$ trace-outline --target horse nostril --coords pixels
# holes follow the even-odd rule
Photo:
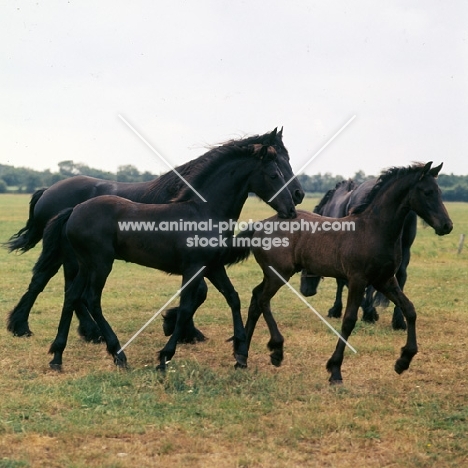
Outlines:
[[[301,190],[300,189],[296,189],[294,192],[294,201],[296,201],[298,205],[299,204],[301,203],[305,195],[305,193]]]

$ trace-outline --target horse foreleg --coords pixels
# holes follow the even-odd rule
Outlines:
[[[231,309],[232,317],[233,321],[234,335],[233,339],[234,355],[236,361],[235,368],[243,368],[247,367],[248,349],[246,334],[241,314],[241,308],[239,296],[227,275],[225,267],[224,266],[208,271],[206,275],[218,290],[225,298]]]
[[[277,367],[281,365],[284,355],[283,347],[284,345],[284,338],[280,332],[272,313],[270,305],[271,299],[281,287],[284,283],[279,277],[266,274],[261,284],[255,287],[252,293],[251,302],[249,308],[246,326],[247,339],[249,347],[257,321],[262,313],[268,327],[270,334],[270,339],[267,345],[269,350],[272,351],[270,358],[271,363]],[[285,280],[289,280],[290,274]]]
[[[343,380],[341,372],[341,368],[344,357],[344,353],[346,342],[351,334],[356,324],[358,311],[365,291],[365,284],[358,282],[354,283],[350,281],[348,285],[349,290],[348,295],[346,308],[342,323],[341,334],[342,339],[338,340],[335,350],[331,357],[328,361],[326,367],[328,371],[331,374],[329,380],[331,384],[341,384]]]
[[[166,371],[167,363],[171,360],[175,353],[178,341],[182,335],[187,322],[192,318],[195,311],[196,295],[199,284],[203,277],[195,278],[193,276],[193,270],[190,270],[183,275],[181,297],[175,327],[173,332],[165,346],[159,351],[159,364],[155,369],[162,371]]]
[[[410,252],[409,248],[405,248],[407,249],[402,249],[402,261],[398,270],[396,274],[396,278],[401,290],[403,291],[407,278],[407,268],[409,263],[410,257]],[[395,330],[406,330],[407,327],[402,310],[399,306],[395,305],[392,320],[392,328]]]
[[[245,327],[247,344],[249,350],[253,334],[258,320],[262,313],[262,312],[258,304],[258,299],[260,295],[264,285],[264,280],[260,284],[255,287],[252,291],[252,295],[248,311],[247,321]]]
[[[413,357],[417,354],[418,350],[416,334],[416,314],[414,306],[402,291],[395,277],[394,277],[378,289],[384,294],[396,305],[401,308],[407,322],[407,339],[406,343],[402,348],[400,357],[395,364],[395,371],[399,374],[408,369]]]
[[[279,368],[284,358],[284,338],[279,330],[271,310],[271,299],[284,284],[284,282],[276,276],[274,277],[270,277],[266,282],[259,299],[259,306],[262,311],[270,333],[270,339],[267,345],[268,349],[271,351],[270,358],[270,363]],[[290,277],[290,274],[283,280],[288,281]]]

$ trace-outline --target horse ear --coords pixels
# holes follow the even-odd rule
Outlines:
[[[429,161],[424,167],[421,174],[420,179],[421,180],[430,170],[432,163],[432,161]]]
[[[274,145],[277,133],[277,128],[276,128],[269,134],[264,135],[262,144],[265,146],[270,146]]]
[[[429,173],[436,179],[443,165],[443,163],[440,164],[440,165],[431,169],[430,169]]]
[[[280,127],[282,128],[278,131],[277,136],[281,139],[282,139],[283,133],[283,127]]]

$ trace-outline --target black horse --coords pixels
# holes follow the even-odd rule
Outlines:
[[[377,182],[377,179],[371,179],[357,186],[352,180],[343,181],[337,184],[335,188],[328,191],[315,208],[313,212],[327,217],[341,218],[351,213],[365,202],[366,198]],[[403,291],[407,278],[407,270],[410,259],[410,250],[416,236],[417,228],[417,215],[410,210],[404,224],[401,238],[402,260],[395,277]],[[374,294],[374,287],[368,286],[362,303],[363,313],[362,320],[372,323],[378,320],[379,316],[374,306],[379,305],[387,305],[388,301],[380,293]],[[335,302],[328,312],[328,317],[340,318],[343,310],[342,296],[343,290],[347,282],[337,277],[336,281],[337,286]],[[310,296],[316,293],[320,277],[315,277],[304,270],[301,279],[301,291],[303,295]],[[395,305],[392,320],[392,326],[394,330],[406,330],[406,324],[401,309]]]
[[[327,363],[331,383],[342,383],[341,369],[346,343],[355,326],[358,311],[366,286],[371,285],[400,307],[407,321],[407,340],[395,365],[395,372],[400,373],[409,368],[412,359],[417,352],[416,327],[416,313],[413,305],[400,288],[395,274],[401,262],[402,251],[400,239],[405,221],[410,210],[414,211],[440,235],[450,234],[453,226],[442,200],[436,178],[442,166],[431,168],[431,163],[414,165],[407,168],[393,168],[383,173],[367,196],[366,201],[345,218],[329,218],[306,212],[298,212],[297,222],[340,225],[353,223],[355,231],[337,230],[318,230],[313,234],[306,230],[287,232],[276,230],[249,232],[243,235],[252,237],[253,253],[263,272],[263,282],[254,288],[245,328],[249,345],[259,316],[263,314],[268,325],[271,337],[267,347],[272,351],[271,361],[275,366],[282,363],[284,339],[278,329],[270,308],[270,300],[292,275],[304,268],[317,275],[347,279],[349,292],[339,340],[335,351]],[[256,247],[269,237],[287,237],[289,245],[266,250]],[[273,224],[278,219],[274,217],[269,219]]]
[[[156,179],[148,182],[136,183],[124,183],[103,180],[85,176],[76,176],[57,183],[47,189],[38,190],[32,197],[30,202],[29,217],[26,226],[13,236],[7,244],[10,251],[18,250],[24,252],[28,251],[42,239],[44,228],[48,221],[64,209],[73,207],[89,199],[102,195],[115,195],[142,203],[170,203],[187,186],[175,172],[171,171]],[[56,257],[55,262],[50,262],[48,270],[35,268],[28,289],[19,302],[9,315],[7,329],[16,336],[28,336],[32,334],[28,322],[29,315],[34,303],[49,281],[59,270],[64,255],[73,255],[65,242],[64,251]],[[100,341],[101,332],[89,315],[83,304],[78,304],[76,312],[80,323],[78,331],[87,341]],[[278,155],[277,164],[287,181],[294,177],[290,164],[288,152],[282,141],[282,129],[275,135],[274,147]],[[190,182],[202,166],[209,162],[217,148],[216,147],[199,157],[176,168],[177,172]],[[224,143],[223,147],[238,146],[248,146],[254,144],[261,144],[268,134],[251,136],[240,140],[232,140]],[[203,341],[204,337],[203,333],[196,329],[190,320],[180,340],[186,342]],[[297,205],[303,200],[304,193],[299,183],[295,177],[287,187]],[[166,335],[170,335],[174,329],[177,312],[177,307],[167,310],[164,326]],[[204,301],[202,289],[200,291],[200,304]]]
[[[63,233],[67,236],[79,265],[78,273],[71,284],[66,285],[65,299],[57,335],[49,350],[55,356],[50,364],[52,368],[61,368],[63,352],[65,348],[73,311],[85,296],[89,311],[100,328],[108,350],[117,365],[126,366],[126,357],[115,334],[103,316],[101,306],[102,290],[116,258],[175,274],[182,275],[181,299],[174,332],[166,345],[159,353],[159,369],[164,370],[175,352],[177,342],[185,325],[192,317],[199,304],[200,289],[204,289],[203,277],[207,277],[223,295],[231,308],[234,327],[234,354],[237,366],[246,367],[247,346],[240,308],[239,298],[226,273],[225,266],[241,259],[230,246],[234,228],[230,223],[238,219],[249,192],[253,192],[275,209],[281,218],[294,218],[296,213],[290,192],[282,189],[286,182],[276,163],[277,157],[273,146],[255,144],[247,146],[231,145],[217,149],[205,165],[201,165],[192,180],[192,185],[209,202],[205,203],[195,196],[189,187],[185,188],[172,204],[161,205],[136,203],[116,196],[103,196],[94,198],[61,213],[49,223],[45,231],[43,254],[37,264],[46,264]],[[145,230],[129,231],[119,228],[123,222],[156,222],[189,224],[190,231]],[[222,222],[226,231],[218,233]],[[273,142],[276,131],[270,136]]]

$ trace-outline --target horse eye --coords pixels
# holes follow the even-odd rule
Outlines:
[[[278,174],[274,173],[276,174],[271,175],[270,178],[272,179],[276,179],[278,176]]]

